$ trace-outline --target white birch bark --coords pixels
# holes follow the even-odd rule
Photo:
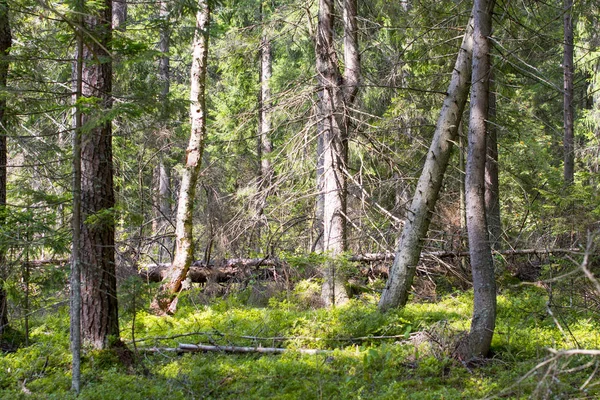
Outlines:
[[[206,115],[205,88],[209,36],[208,32],[210,12],[207,0],[199,0],[196,18],[196,29],[193,43],[191,75],[190,108],[191,130],[181,182],[176,221],[176,242],[174,259],[166,280],[167,299],[159,302],[161,309],[171,313],[175,313],[176,307],[175,295],[181,290],[182,282],[186,279],[187,273],[192,262],[194,253],[193,244],[193,207],[196,185],[201,165],[201,161],[206,133]]]

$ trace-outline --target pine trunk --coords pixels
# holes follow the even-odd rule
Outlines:
[[[466,199],[467,226],[474,295],[474,307],[471,327],[467,343],[459,351],[463,360],[486,356],[489,350],[495,326],[496,312],[496,292],[494,268],[486,220],[485,189],[486,140],[489,100],[489,79],[490,75],[489,38],[491,32],[493,0],[475,0],[475,10],[471,102],[468,140],[469,146],[468,151],[465,182]]]
[[[205,81],[206,77],[209,33],[208,35],[210,11],[206,0],[198,0],[196,19],[196,25],[192,53],[190,108],[191,130],[181,182],[176,221],[176,240],[174,260],[165,282],[167,297],[159,303],[162,310],[173,314],[176,309],[176,296],[181,289],[182,283],[185,280],[194,255],[193,240],[193,207],[196,186],[201,165],[206,129]]]
[[[424,239],[427,234],[428,229],[450,157],[453,145],[456,141],[460,122],[468,95],[471,70],[471,61],[473,41],[472,19],[470,20],[463,39],[452,74],[447,96],[444,101],[429,150],[426,159],[410,208],[407,213],[395,257],[386,286],[379,303],[379,309],[383,311],[406,304],[422,248]]]
[[[81,234],[82,312],[81,319],[83,339],[96,349],[103,349],[112,345],[119,337],[118,310],[116,292],[115,257],[114,239],[115,227],[113,212],[115,201],[113,185],[112,137],[111,122],[101,117],[111,108],[112,72],[111,58],[108,52],[112,35],[111,21],[112,13],[112,4],[110,0],[103,0],[102,7],[85,10],[84,27],[88,34],[84,37],[82,78],[83,82],[82,95],[88,98],[94,98],[98,100],[96,107],[82,116],[84,131],[82,135],[82,162],[81,203],[82,215]]]

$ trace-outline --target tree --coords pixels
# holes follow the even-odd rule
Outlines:
[[[265,5],[262,0],[260,2],[260,16],[262,24],[262,31],[260,43],[260,65],[259,80],[260,84],[259,99],[258,134],[258,156],[260,164],[258,176],[259,185],[258,186],[257,215],[259,219],[264,219],[264,209],[266,205],[266,199],[273,183],[274,170],[270,158],[273,148],[271,137],[272,123],[272,103],[270,83],[272,72],[272,52],[270,39],[268,35]]]
[[[158,242],[158,261],[162,262],[167,257],[171,257],[172,240],[166,234],[170,221],[171,214],[170,193],[170,176],[162,150],[164,144],[170,136],[169,116],[170,70],[170,11],[169,2],[160,0],[159,5],[160,26],[158,47],[161,54],[158,61],[158,80],[161,86],[159,96],[160,107],[159,112],[159,128],[155,135],[157,144],[158,162],[153,172],[153,183],[154,193],[153,206],[154,210],[153,233],[159,236]]]
[[[127,21],[127,0],[113,0],[112,5],[113,9],[112,10],[112,28],[115,30],[125,30],[125,25]]]
[[[0,95],[0,224],[4,225],[5,219],[5,210],[7,199],[7,143],[6,136],[7,128],[6,109],[7,103],[5,94]],[[7,86],[9,62],[8,57],[9,51],[12,44],[12,38],[9,20],[9,10],[7,2],[4,0],[0,2],[0,90],[5,91]],[[3,281],[5,278],[5,265],[6,260],[5,247],[0,245],[0,340],[6,326],[8,326],[8,316],[6,291],[3,286]]]
[[[487,153],[485,165],[485,206],[491,246],[495,250],[499,250],[502,230],[500,212],[499,183],[498,148],[498,144],[496,122],[496,96],[493,85],[493,74],[490,70],[490,86],[489,93],[488,122],[486,123],[487,133],[486,148]]]
[[[317,212],[323,212],[317,218],[323,221],[323,250],[333,257],[338,256],[347,249],[346,226],[348,139],[351,123],[350,114],[358,89],[360,69],[357,33],[357,8],[355,0],[344,0],[343,20],[344,24],[344,60],[345,68],[343,78],[340,72],[333,39],[334,25],[334,0],[320,0],[316,42],[315,46],[317,75],[319,86],[318,140],[321,147],[317,150],[318,164],[318,183],[322,198],[317,201]],[[326,304],[334,305],[344,303],[348,298],[343,277],[339,272],[334,261],[329,261],[324,270],[324,280],[322,297]]]
[[[422,240],[426,236],[434,209],[448,164],[453,146],[456,141],[459,125],[467,98],[470,80],[473,39],[472,19],[470,20],[465,31],[464,37],[456,60],[446,97],[444,101],[424,166],[419,179],[411,205],[406,217],[390,274],[379,303],[379,309],[383,311],[406,304],[422,248]]]
[[[194,257],[193,234],[193,206],[195,198],[195,191],[200,169],[206,133],[206,101],[205,96],[210,14],[209,6],[207,0],[199,0],[197,4],[196,27],[192,48],[190,107],[191,130],[181,182],[176,221],[176,241],[174,258],[168,274],[165,280],[165,290],[168,298],[159,301],[161,309],[171,313],[175,312],[177,302],[175,297],[180,290]]]
[[[82,309],[81,296],[81,250],[79,245],[81,241],[81,186],[82,166],[81,141],[82,119],[81,106],[83,82],[83,16],[82,9],[83,1],[79,0],[76,4],[77,19],[76,40],[76,58],[73,76],[74,80],[74,130],[72,136],[72,149],[73,153],[72,160],[73,166],[72,199],[72,229],[71,270],[70,281],[71,287],[70,310],[70,332],[72,363],[72,390],[79,394],[81,382],[81,313]]]
[[[113,184],[112,135],[110,113],[112,102],[111,94],[112,86],[112,67],[110,49],[112,34],[112,4],[110,0],[104,0],[99,4],[86,2],[83,23],[85,33],[82,56],[82,95],[88,105],[82,116],[82,149],[81,212],[82,216],[81,233],[81,242],[72,244],[81,248],[82,307],[81,322],[83,340],[96,349],[103,349],[117,344],[119,336],[118,307],[116,292],[115,256],[114,237],[115,233],[114,212],[115,198]]]
[[[467,226],[474,295],[474,308],[468,342],[459,350],[463,359],[467,360],[475,357],[486,356],[489,350],[495,326],[496,312],[496,292],[494,267],[486,218],[485,187],[485,169],[487,156],[486,139],[489,109],[490,53],[489,37],[491,33],[493,0],[474,0],[474,18],[472,76],[467,159],[465,183]]]
[[[573,85],[574,73],[574,45],[572,13],[573,4],[573,0],[564,0],[563,18],[564,28],[563,76],[563,89],[564,93],[563,108],[563,114],[564,120],[563,124],[564,134],[564,139],[563,143],[564,151],[564,179],[565,185],[571,185],[574,180],[574,112],[573,97],[574,89]]]

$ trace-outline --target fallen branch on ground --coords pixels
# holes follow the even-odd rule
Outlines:
[[[199,332],[191,332],[182,334],[178,334],[170,336],[160,336],[141,338],[134,341],[129,341],[129,343],[139,343],[149,341],[173,340],[181,337],[198,336],[205,336],[209,337],[217,336],[222,337],[224,336],[255,341],[279,342],[284,341],[302,340],[317,341],[342,342],[359,342],[373,340],[406,339],[418,334],[418,332],[414,332],[409,334],[368,336],[352,337],[339,337],[325,338],[305,336],[283,336],[263,337],[257,336],[224,334],[217,331],[201,331]]]
[[[281,354],[287,352],[297,352],[303,354],[310,354],[310,355],[331,353],[331,350],[309,349],[289,349],[283,348],[261,347],[226,346],[195,344],[185,344],[181,343],[175,348],[161,348],[155,347],[144,349],[139,349],[139,351],[152,353],[171,352],[183,353],[186,352],[215,352],[238,353],[252,353],[275,354]]]

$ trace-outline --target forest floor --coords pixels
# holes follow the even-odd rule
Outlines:
[[[454,349],[469,328],[473,291],[447,291],[427,300],[415,298],[406,308],[382,314],[377,311],[377,295],[364,293],[345,306],[329,309],[315,307],[318,285],[316,280],[301,280],[294,288],[261,298],[269,284],[257,283],[223,296],[209,296],[210,287],[195,287],[181,295],[176,316],[158,317],[146,311],[152,290],[134,278],[122,284],[120,294],[122,339],[138,360],[131,366],[122,365],[116,352],[84,351],[81,399],[429,399],[532,398],[547,399],[600,398],[599,357],[562,350],[600,349],[599,294],[591,292],[583,279],[547,284],[506,284],[499,290],[497,323],[490,358],[465,362],[454,357]],[[38,302],[39,310],[29,316],[29,339],[25,345],[23,319],[13,322],[9,337],[15,349],[0,355],[0,399],[65,399],[76,398],[70,391],[69,317],[63,291]],[[191,353],[174,351],[181,343],[210,345],[215,347],[236,346],[289,349],[281,354],[247,353],[243,354],[215,351]],[[326,350],[315,354],[302,354],[301,349]]]

